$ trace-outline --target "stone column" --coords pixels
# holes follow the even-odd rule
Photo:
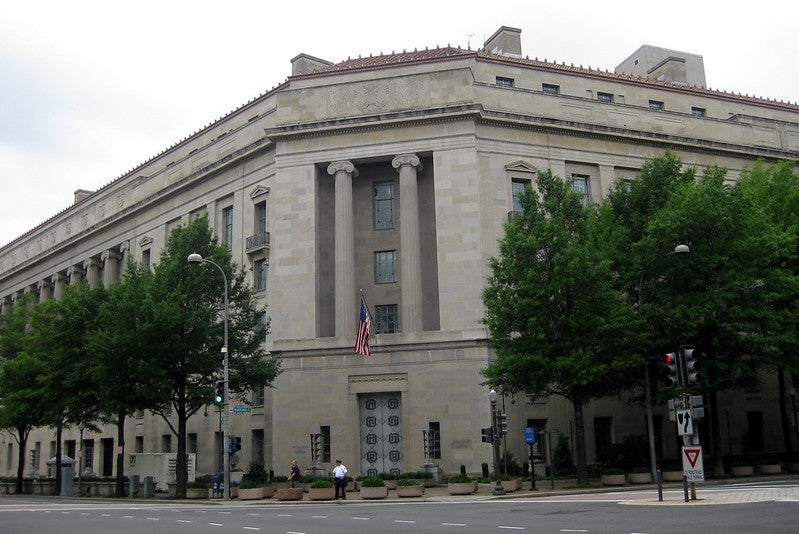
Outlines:
[[[121,254],[117,250],[109,249],[110,250],[103,251],[100,258],[103,264],[103,284],[106,289],[114,282],[118,280],[119,276],[119,262],[121,258]]]
[[[100,264],[97,258],[89,258],[84,261],[83,266],[86,273],[86,277],[89,287],[93,288],[97,287],[100,282]]]
[[[12,311],[12,298],[9,296],[4,296],[0,301],[0,313],[3,315],[11,315]]]
[[[121,279],[124,275],[126,269],[130,251],[130,241],[125,241],[121,243],[119,249],[120,253],[119,266],[119,270],[118,279]]]
[[[350,161],[337,161],[330,164],[327,169],[328,173],[335,177],[335,204],[334,208],[335,234],[335,333],[337,337],[355,335],[358,318],[356,302],[358,301],[355,286],[354,222],[353,215],[352,180],[358,176],[358,171]]]
[[[52,284],[53,288],[53,297],[57,300],[61,299],[65,290],[67,280],[64,274],[59,272],[54,274],[51,279]]]
[[[51,281],[46,279],[37,282],[37,287],[39,298],[39,303],[44,302],[52,298],[51,289]]]
[[[70,285],[77,285],[81,284],[84,278],[85,274],[85,270],[82,266],[78,265],[72,265],[67,270],[67,276],[69,277],[69,281]]]
[[[418,157],[414,154],[400,154],[393,159],[392,165],[399,173],[400,229],[400,274],[402,299],[401,314],[401,332],[417,332],[423,330],[423,320],[421,274],[420,236],[417,180],[417,173],[422,166]]]

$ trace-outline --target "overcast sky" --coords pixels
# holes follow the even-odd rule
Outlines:
[[[290,59],[302,52],[333,62],[356,56],[447,45],[477,48],[502,25],[520,28],[523,55],[611,70],[644,43],[703,55],[707,84],[711,88],[794,102],[799,101],[799,65],[795,32],[799,3],[769,0],[751,3],[684,0],[656,3],[637,0],[549,2],[531,0],[488,2],[434,0],[385,3],[372,1],[180,0],[34,0],[4,2],[0,16],[0,247],[71,205],[75,189],[99,189],[153,156],[285,80],[290,75]]]

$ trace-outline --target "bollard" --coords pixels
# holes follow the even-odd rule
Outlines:
[[[687,476],[684,475],[683,478],[684,499],[685,503],[689,502],[689,494]]]
[[[663,501],[663,497],[662,476],[662,470],[657,470],[656,473],[657,482],[658,494],[658,499],[661,503]]]

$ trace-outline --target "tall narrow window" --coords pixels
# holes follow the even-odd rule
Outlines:
[[[265,385],[258,385],[253,393],[253,402],[252,400],[254,406],[265,406]]]
[[[320,426],[321,442],[321,461],[324,463],[329,463],[331,460],[331,445],[330,441],[331,435],[330,430],[330,426]]]
[[[391,304],[387,305],[377,305],[375,308],[375,312],[376,328],[375,333],[380,334],[396,333],[399,332],[399,325],[398,306],[395,304]]]
[[[431,459],[441,459],[441,446],[440,423],[436,421],[434,422],[429,422],[428,429],[428,453]]]
[[[267,218],[266,201],[255,204],[255,234],[261,234],[266,232],[267,224]]]
[[[375,252],[375,283],[385,283],[396,282],[396,251],[392,250],[390,251],[383,251]]]
[[[146,249],[142,251],[142,265],[144,269],[149,270],[150,270],[151,266],[151,251],[150,249]]]
[[[222,222],[223,226],[222,237],[222,242],[229,252],[232,250],[233,238],[233,206],[222,209]]]
[[[531,183],[527,180],[522,180],[514,179],[511,184],[512,188],[512,211],[515,213],[522,213],[522,207],[520,202],[520,198],[522,194],[525,190]]]
[[[393,182],[382,182],[374,184],[374,225],[375,229],[389,229],[394,228],[394,186]]]
[[[254,262],[253,265],[254,289],[258,291],[266,289],[267,275],[267,264],[265,259],[259,259]]]
[[[588,206],[591,200],[590,193],[590,180],[589,176],[573,174],[572,176],[573,182],[573,186],[574,190],[582,195],[582,203],[584,206]]]

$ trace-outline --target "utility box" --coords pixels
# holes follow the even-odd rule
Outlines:
[[[160,491],[167,491],[169,483],[175,483],[177,478],[176,471],[177,453],[130,453],[129,460],[124,474],[130,477],[137,475],[142,479],[149,476],[153,478],[155,485],[155,490]],[[187,469],[188,475],[187,481],[191,482],[195,480],[195,465],[196,453],[188,453]]]

